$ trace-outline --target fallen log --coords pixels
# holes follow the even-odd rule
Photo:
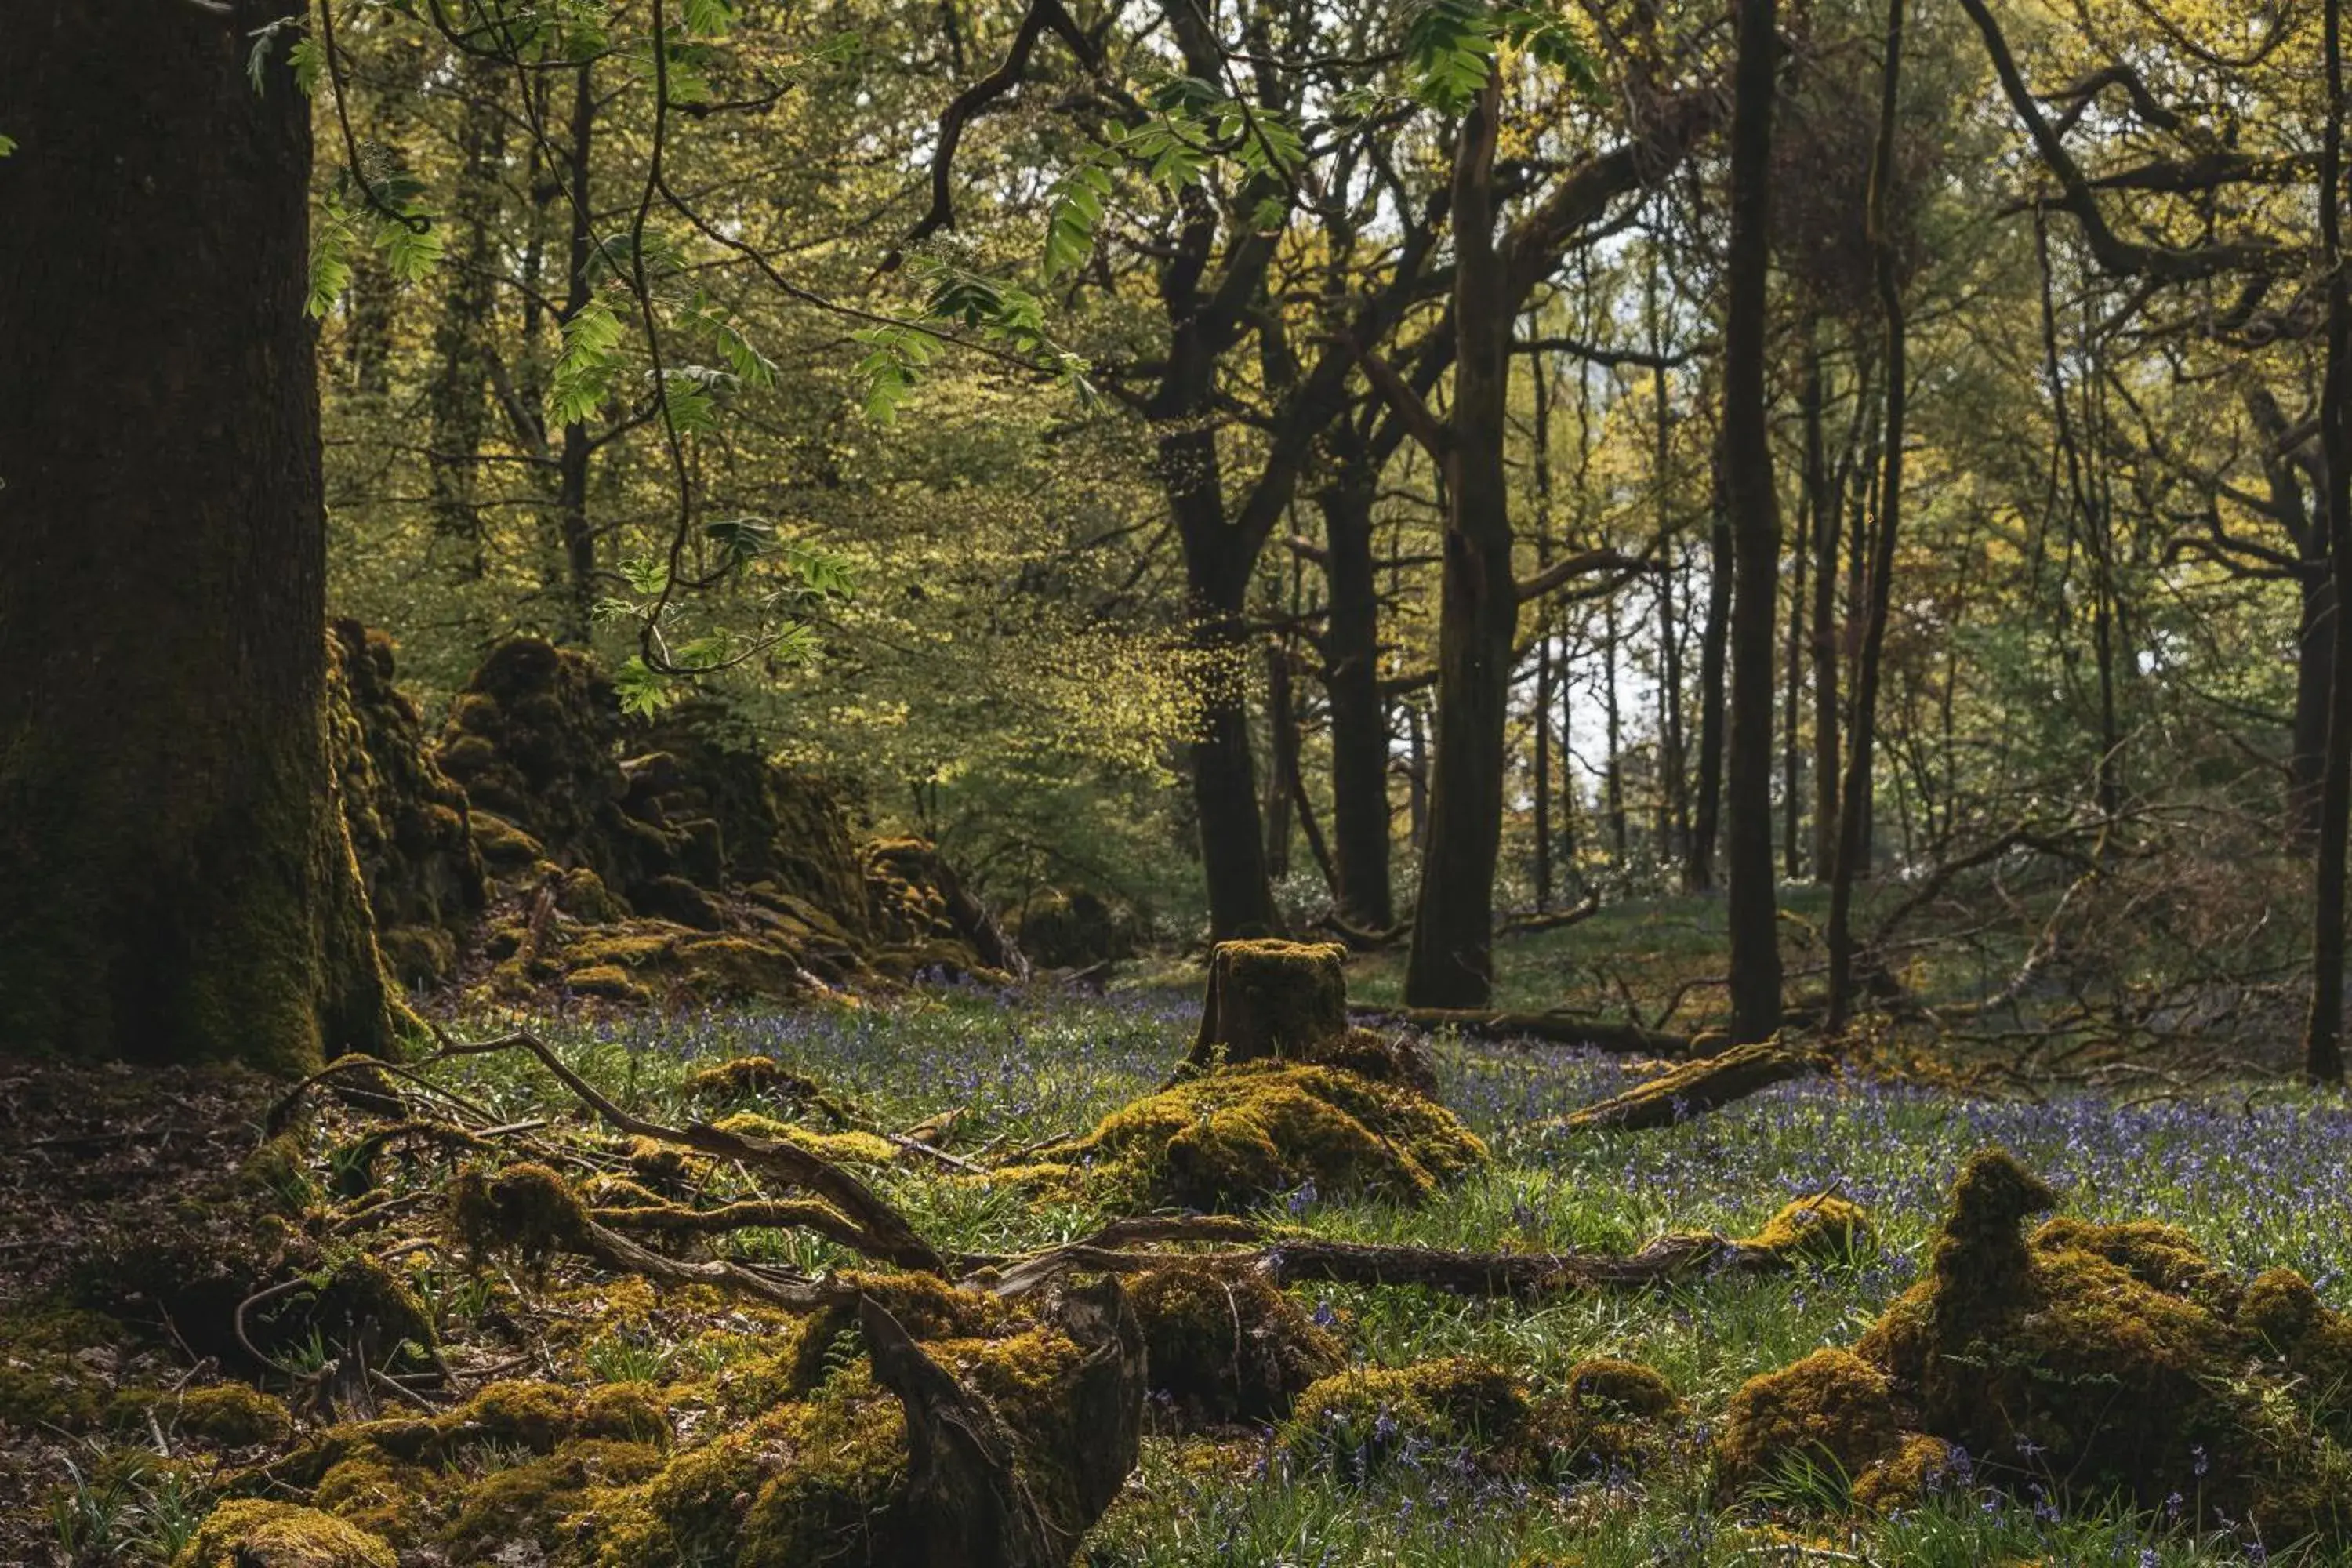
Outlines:
[[[1599,895],[1594,893],[1569,910],[1507,917],[1499,923],[1497,935],[1529,934],[1562,929],[1580,923],[1599,912],[1601,906]]]
[[[1431,1031],[1451,1027],[1480,1038],[1501,1041],[1527,1038],[1615,1053],[1674,1058],[1691,1056],[1693,1044],[1690,1037],[1560,1010],[1536,1012],[1509,1012],[1472,1009],[1409,1008],[1356,1008],[1350,1014],[1360,1022],[1407,1026]]]
[[[1558,1124],[1570,1130],[1642,1131],[1673,1126],[1814,1070],[1813,1059],[1768,1041],[1735,1046],[1714,1056],[1692,1060],[1618,1095],[1586,1107],[1561,1119]]]

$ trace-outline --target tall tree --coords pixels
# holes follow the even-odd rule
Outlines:
[[[365,901],[332,783],[325,735],[324,543],[317,380],[307,300],[310,107],[275,47],[257,93],[245,74],[254,35],[283,12],[259,0],[133,7],[34,0],[13,7],[0,64],[0,102],[18,150],[0,165],[0,201],[12,239],[0,254],[0,358],[16,385],[40,388],[0,419],[0,522],[15,563],[0,584],[0,1048],[173,1060],[236,1058],[294,1070],[341,1051],[387,1049],[393,1023]],[[100,82],[124,96],[112,110],[92,104]]]
[[[1726,503],[1732,534],[1735,577],[1729,657],[1731,684],[1726,784],[1727,913],[1733,1035],[1742,1041],[1766,1038],[1780,1026],[1782,973],[1778,944],[1772,810],[1774,649],[1780,534],[1767,407],[1771,129],[1778,63],[1777,0],[1740,0],[1738,10],[1730,183],[1722,447]]]
[[[2347,108],[2340,0],[2324,0],[2323,19],[2326,102],[2318,184],[2318,220],[2326,306],[2326,360],[2320,413],[2327,491],[2326,506],[2336,605],[2352,605],[2352,285],[2346,280],[2341,211]],[[2304,1045],[2304,1072],[2315,1083],[2341,1084],[2345,1075],[2341,1040],[2346,953],[2347,840],[2352,826],[2352,639],[2339,629],[2334,639],[2334,667],[2315,868],[2313,986]]]

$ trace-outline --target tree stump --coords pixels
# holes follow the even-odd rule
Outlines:
[[[1210,978],[1200,1031],[1185,1066],[1199,1071],[1270,1058],[1296,1060],[1312,1059],[1348,1035],[1343,947],[1334,943],[1301,944],[1274,939],[1219,942],[1212,955]]]

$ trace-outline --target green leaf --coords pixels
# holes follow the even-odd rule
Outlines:
[[[756,517],[745,516],[714,521],[705,526],[705,535],[728,556],[731,563],[739,564],[763,552],[773,542],[776,531],[773,524]]]
[[[685,0],[682,16],[686,30],[694,35],[709,37],[719,37],[729,31],[734,22],[734,8],[729,0]]]
[[[895,323],[859,331],[852,336],[869,351],[855,368],[865,387],[865,411],[868,418],[880,425],[890,425],[913,390],[937,349],[929,335]]]
[[[1092,254],[1096,237],[1114,182],[1110,169],[1091,158],[1067,171],[1049,193],[1049,208],[1044,271],[1048,281],[1059,281],[1082,267]]]
[[[646,598],[659,597],[668,584],[667,563],[658,556],[630,557],[620,563],[619,571],[633,591]]]
[[[609,303],[593,297],[562,326],[563,348],[556,365],[551,396],[559,425],[585,424],[610,395],[617,371],[617,352],[625,335],[619,318]]]
[[[379,216],[374,239],[375,247],[383,253],[387,271],[401,282],[415,282],[431,271],[443,257],[443,243],[437,229],[430,226],[418,227],[406,221]]]
[[[306,35],[296,41],[289,52],[289,61],[298,90],[306,98],[314,97],[319,83],[325,74],[326,58],[324,49],[319,41]]]
[[[632,716],[651,718],[680,700],[685,692],[678,684],[647,666],[641,656],[634,656],[613,673],[613,686],[624,712]]]
[[[0,158],[10,156],[17,150],[18,144],[13,138],[0,133]]]
[[[1467,108],[1485,86],[1493,67],[1496,46],[1494,22],[1478,0],[1428,0],[1407,25],[1403,45],[1413,98],[1445,113],[1459,113]]]
[[[312,237],[305,312],[314,320],[327,316],[350,285],[352,273],[351,256],[353,237],[348,217],[331,205],[320,211]]]

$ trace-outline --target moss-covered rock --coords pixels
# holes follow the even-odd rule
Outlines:
[[[1664,1375],[1645,1364],[1613,1357],[1594,1357],[1573,1364],[1557,1389],[1538,1395],[1535,1426],[1547,1450],[1538,1461],[1545,1474],[1632,1475],[1648,1469],[1672,1445],[1686,1411],[1683,1401]]]
[[[1411,1203],[1486,1162],[1486,1147],[1455,1115],[1416,1092],[1373,1082],[1339,1068],[1267,1061],[1197,1076],[1113,1112],[1084,1137],[1038,1152],[999,1177],[1050,1185],[1105,1182],[1141,1197],[1207,1209],[1243,1207],[1311,1184],[1322,1194],[1371,1194]]]
[[[284,1401],[245,1384],[228,1384],[185,1390],[167,1405],[173,1426],[184,1435],[233,1447],[282,1442],[292,1433],[292,1421]]]
[[[886,837],[867,843],[862,853],[870,928],[881,949],[875,955],[876,965],[906,979],[925,971],[1001,984],[1026,976],[1029,963],[984,904],[973,896],[931,843],[913,837]]]
[[[239,1498],[221,1504],[209,1515],[173,1561],[173,1568],[397,1568],[396,1553],[384,1540],[326,1513],[278,1501]]]
[[[467,795],[442,769],[426,745],[418,708],[394,683],[394,647],[384,633],[337,619],[329,632],[328,724],[331,756],[353,850],[389,969],[404,984],[439,984],[453,977],[457,948],[486,905],[485,868],[474,840]]]
[[[1010,913],[1006,923],[1023,952],[1034,963],[1052,969],[1087,970],[1129,958],[1135,953],[1140,922],[1132,908],[1121,900],[1104,898],[1086,889],[1071,891],[1049,888],[1035,890]]]
[[[1134,1281],[1129,1296],[1144,1334],[1150,1388],[1182,1418],[1199,1424],[1280,1421],[1307,1387],[1345,1368],[1345,1348],[1287,1295],[1255,1271],[1179,1262],[1155,1268]]]

